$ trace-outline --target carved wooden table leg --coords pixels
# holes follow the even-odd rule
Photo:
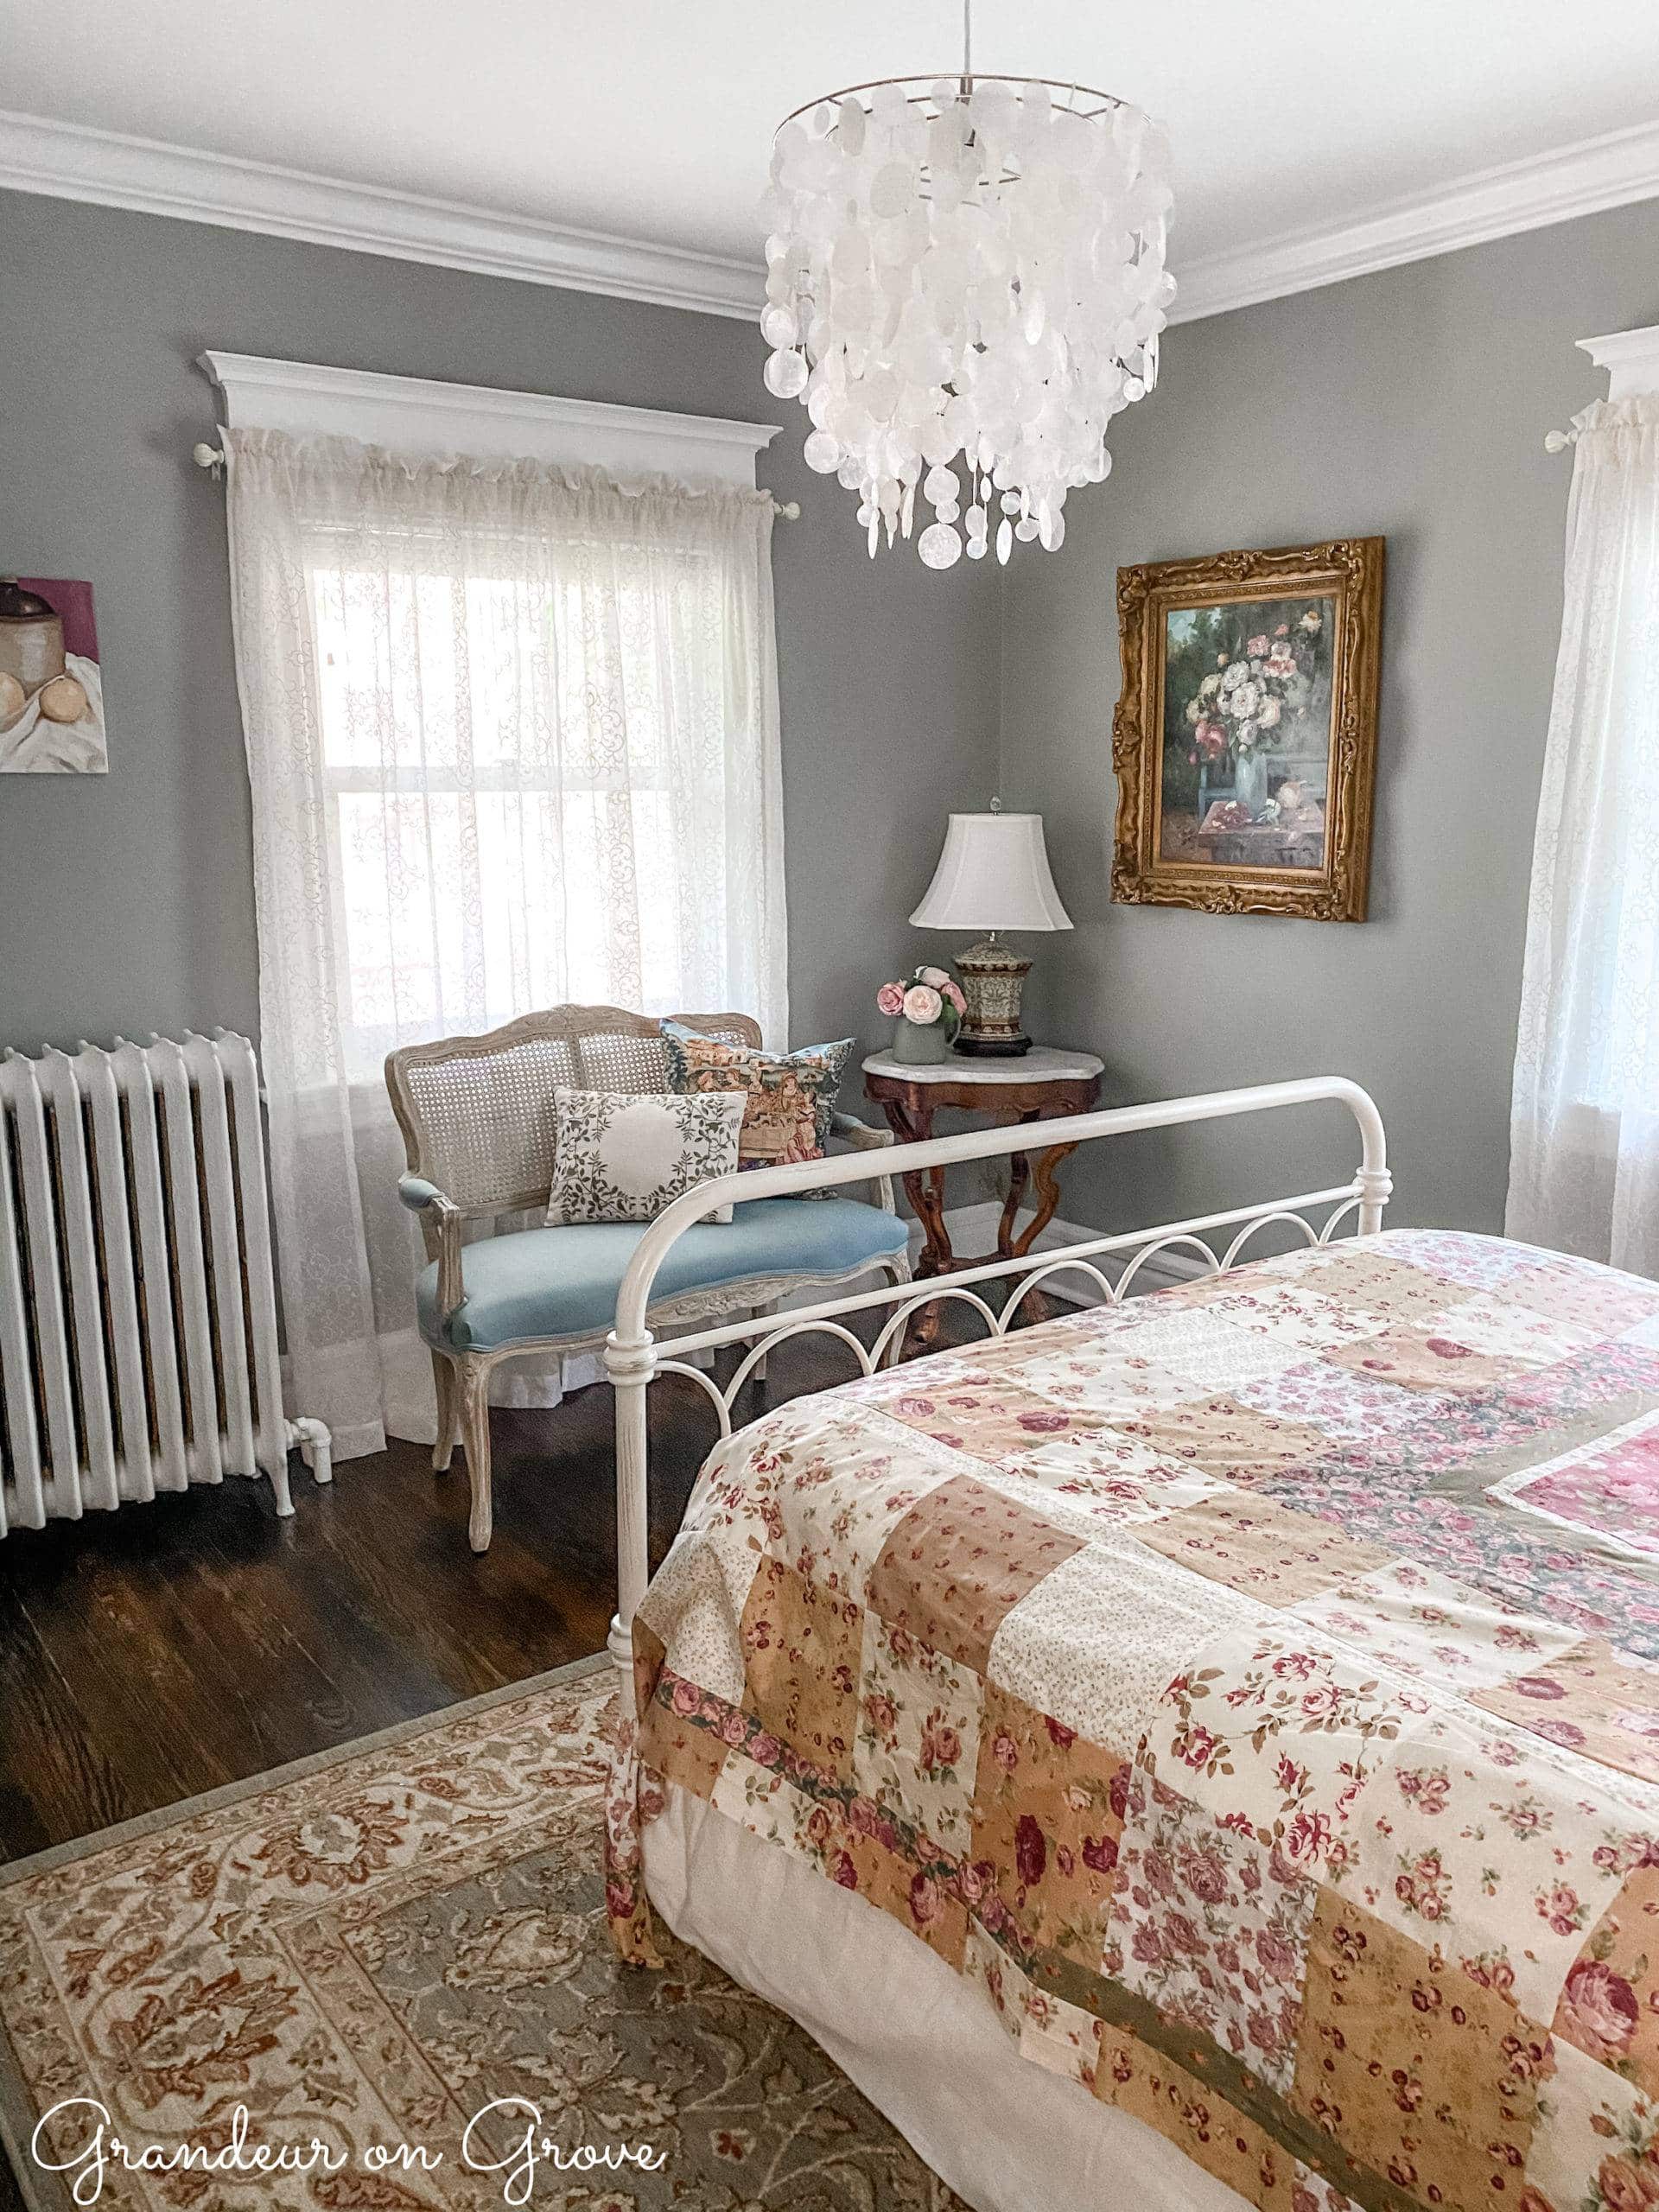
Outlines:
[[[906,1173],[902,1179],[906,1194],[925,1234],[915,1272],[918,1279],[949,1273],[955,1262],[944,1213],[944,1173],[941,1167],[921,1173]],[[926,1141],[932,1134],[933,1112],[931,1106],[918,1104],[911,1109],[896,1099],[884,1100],[883,1108],[899,1144]],[[909,1336],[921,1351],[931,1349],[937,1340],[940,1324],[940,1307],[935,1303],[918,1308],[910,1325]]]
[[[1016,1257],[1027,1255],[1038,1238],[1052,1220],[1059,1202],[1058,1169],[1077,1147],[1074,1143],[1051,1147],[1037,1155],[1034,1175],[1039,1201],[1034,1214],[1020,1237],[1014,1249]]]
[[[1023,1203],[1029,1176],[1029,1154],[1022,1153],[1010,1155],[1007,1192],[1000,1222],[995,1249],[998,1257],[1007,1258],[1014,1255],[1014,1236],[1019,1212]],[[1021,1122],[1034,1120],[1036,1116],[1021,1116]]]
[[[923,1142],[931,1136],[935,1113],[943,1107],[1020,1124],[1087,1112],[1096,1102],[1103,1065],[1096,1056],[1038,1047],[1017,1065],[982,1064],[952,1054],[943,1063],[914,1064],[889,1052],[873,1053],[863,1062],[867,1096],[883,1111],[899,1144]],[[1007,1190],[1001,1212],[995,1254],[997,1259],[1024,1258],[1055,1215],[1059,1196],[1055,1171],[1075,1147],[1061,1144],[1038,1154],[1010,1154]],[[925,1241],[916,1272],[920,1280],[948,1274],[956,1265],[945,1212],[945,1173],[938,1168],[903,1176],[906,1198],[923,1227]],[[940,1329],[939,1301],[931,1301],[912,1324],[913,1341],[922,1349],[936,1343]],[[1037,1211],[1021,1230],[1020,1211],[1027,1200],[1034,1171]],[[1027,1302],[1036,1319],[1048,1310],[1034,1290]]]
[[[1015,1243],[1015,1230],[1030,1178],[1030,1154],[1020,1153],[1008,1156],[1008,1187],[998,1228],[995,1249],[996,1256],[1006,1259],[1021,1255]],[[1033,1292],[1023,1303],[1020,1312],[1026,1320],[1046,1318],[1047,1308],[1039,1292]],[[1041,1118],[1039,1110],[1034,1109],[1019,1115],[1017,1120],[1021,1126]],[[1014,1295],[1018,1287],[1017,1281],[1012,1279],[1003,1286],[1005,1297]]]
[[[1060,1198],[1057,1170],[1076,1147],[1075,1144],[1052,1147],[1036,1156],[1034,1177],[1038,1196],[1036,1210],[1013,1247],[1013,1256],[1024,1257],[1029,1255],[1038,1239],[1053,1218]],[[1031,1292],[1023,1303],[1022,1311],[1031,1323],[1047,1319],[1052,1308],[1040,1289]]]

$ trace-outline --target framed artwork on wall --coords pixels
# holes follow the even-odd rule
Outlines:
[[[92,584],[83,580],[26,577],[0,575],[0,773],[105,773],[108,767],[102,687]]]
[[[1385,541],[1378,536],[1297,548],[1238,552],[1120,569],[1117,587],[1122,676],[1112,746],[1119,791],[1111,890],[1120,902],[1188,906],[1215,913],[1266,912],[1356,922],[1365,919],[1375,778],[1378,672]]]

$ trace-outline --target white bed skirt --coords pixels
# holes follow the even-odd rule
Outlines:
[[[1052,2212],[1057,2204],[1138,2212],[1249,2212],[1243,2198],[1195,2165],[1151,2129],[1020,2055],[980,1992],[887,1915],[721,1815],[696,1795],[670,1783],[665,1812],[644,1832],[645,1883],[652,1905],[677,1936],[798,2022],[949,2185],[977,2212]]]

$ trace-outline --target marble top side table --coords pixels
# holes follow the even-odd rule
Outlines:
[[[935,1114],[951,1107],[983,1114],[1000,1121],[1026,1123],[1087,1112],[1096,1102],[1103,1063],[1092,1054],[1036,1046],[1019,1058],[991,1058],[953,1054],[942,1063],[914,1065],[882,1051],[862,1061],[868,1097],[881,1106],[899,1143],[924,1142],[932,1135]],[[999,1224],[995,1257],[1024,1258],[1053,1217],[1060,1200],[1057,1171],[1076,1146],[1059,1143],[1034,1153],[1009,1155],[1008,1186]],[[957,1263],[945,1217],[943,1167],[903,1175],[906,1195],[923,1225],[925,1240],[916,1273],[925,1278],[949,1273]],[[917,1337],[925,1344],[937,1336],[938,1308],[930,1308],[919,1319]],[[1035,1209],[1022,1227],[1018,1221],[1029,1183],[1035,1180]],[[1035,1291],[1025,1303],[1037,1319],[1046,1310]]]

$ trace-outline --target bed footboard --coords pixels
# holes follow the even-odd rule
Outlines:
[[[605,1359],[615,1394],[619,1605],[608,1644],[631,1695],[632,1618],[649,1582],[647,1392],[653,1376],[667,1371],[690,1376],[712,1399],[723,1437],[732,1433],[732,1409],[745,1382],[774,1345],[796,1334],[827,1332],[850,1346],[864,1374],[899,1354],[908,1319],[919,1306],[950,1300],[974,1307],[994,1336],[1004,1333],[1039,1281],[1066,1273],[1083,1275],[1111,1303],[1130,1294],[1146,1263],[1164,1249],[1186,1251],[1202,1273],[1224,1273],[1243,1262],[1251,1238],[1271,1223],[1288,1225],[1311,1245],[1326,1244],[1351,1217],[1358,1234],[1376,1233],[1391,1189],[1382,1117],[1369,1093],[1344,1077],[1321,1077],[1154,1103],[940,1138],[881,1151],[879,1173],[884,1177],[1121,1135],[1329,1102],[1346,1107],[1358,1128],[1361,1163],[1347,1183],[1138,1230],[1090,1238],[1062,1249],[970,1266],[917,1286],[899,1281],[775,1315],[759,1315],[676,1338],[666,1357],[644,1322],[658,1271],[677,1236],[728,1202],[791,1195],[872,1179],[871,1158],[856,1154],[721,1177],[679,1198],[647,1230],[623,1279]],[[690,1361],[694,1353],[753,1340],[753,1346],[724,1389]],[[847,1316],[893,1308],[870,1347],[847,1325]],[[980,1284],[1009,1276],[1024,1278],[998,1313],[979,1294]],[[1099,1263],[1116,1259],[1125,1262],[1114,1278]],[[1332,1209],[1317,1225],[1306,1217],[1323,1208]]]

